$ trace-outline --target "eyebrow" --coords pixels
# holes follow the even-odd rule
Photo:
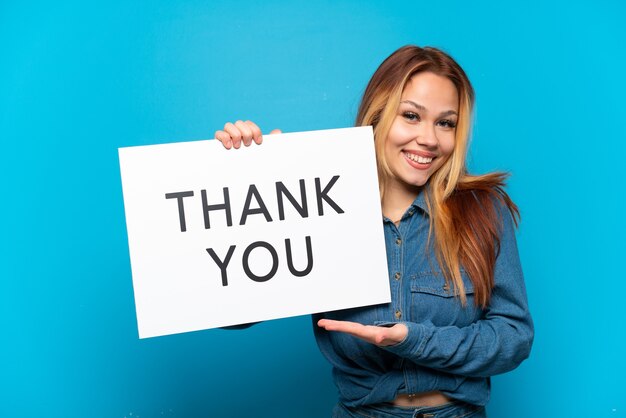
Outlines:
[[[410,100],[405,100],[400,103],[403,103],[409,104],[411,105],[417,109],[423,111],[427,111],[426,107]],[[455,115],[459,116],[457,112],[453,110],[443,111],[439,116],[439,117],[443,117],[451,115]]]

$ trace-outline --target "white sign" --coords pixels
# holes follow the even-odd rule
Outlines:
[[[352,128],[265,136],[263,144],[228,151],[216,140],[120,148],[119,153],[139,334],[142,338],[390,302],[390,293],[372,132],[371,127]]]

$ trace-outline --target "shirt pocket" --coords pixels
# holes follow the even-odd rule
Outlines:
[[[438,271],[431,271],[421,272],[410,276],[411,304],[411,321],[419,323],[429,321],[436,326],[453,326],[462,327],[467,326],[479,319],[482,311],[474,305],[474,286],[466,272],[462,270],[461,275],[465,289],[464,290],[467,301],[463,307],[460,296],[455,296],[453,284],[446,284],[443,274]]]

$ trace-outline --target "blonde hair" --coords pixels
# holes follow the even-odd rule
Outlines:
[[[517,224],[519,211],[504,190],[505,173],[494,173],[478,176],[467,174],[466,159],[471,129],[471,123],[474,101],[474,91],[466,74],[454,59],[439,49],[430,47],[405,46],[394,52],[381,64],[372,77],[364,93],[358,112],[356,126],[373,125],[381,199],[384,197],[386,181],[393,176],[385,155],[385,142],[396,117],[404,87],[416,73],[429,72],[448,78],[456,87],[459,98],[459,109],[455,135],[454,149],[446,161],[431,177],[425,186],[426,200],[431,218],[428,241],[434,236],[436,258],[447,283],[452,282],[455,292],[465,306],[466,302],[465,288],[461,275],[461,266],[465,269],[473,284],[476,304],[484,307],[488,304],[494,282],[493,273],[499,245],[499,231],[502,213],[497,209],[498,202],[508,208]]]

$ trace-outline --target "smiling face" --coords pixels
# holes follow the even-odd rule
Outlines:
[[[459,110],[459,97],[456,87],[449,79],[430,72],[423,72],[415,74],[404,87],[397,113],[389,131],[385,145],[385,158],[392,175],[389,186],[399,186],[416,194],[419,187],[424,185],[432,175],[443,165],[454,149],[456,128]]]

